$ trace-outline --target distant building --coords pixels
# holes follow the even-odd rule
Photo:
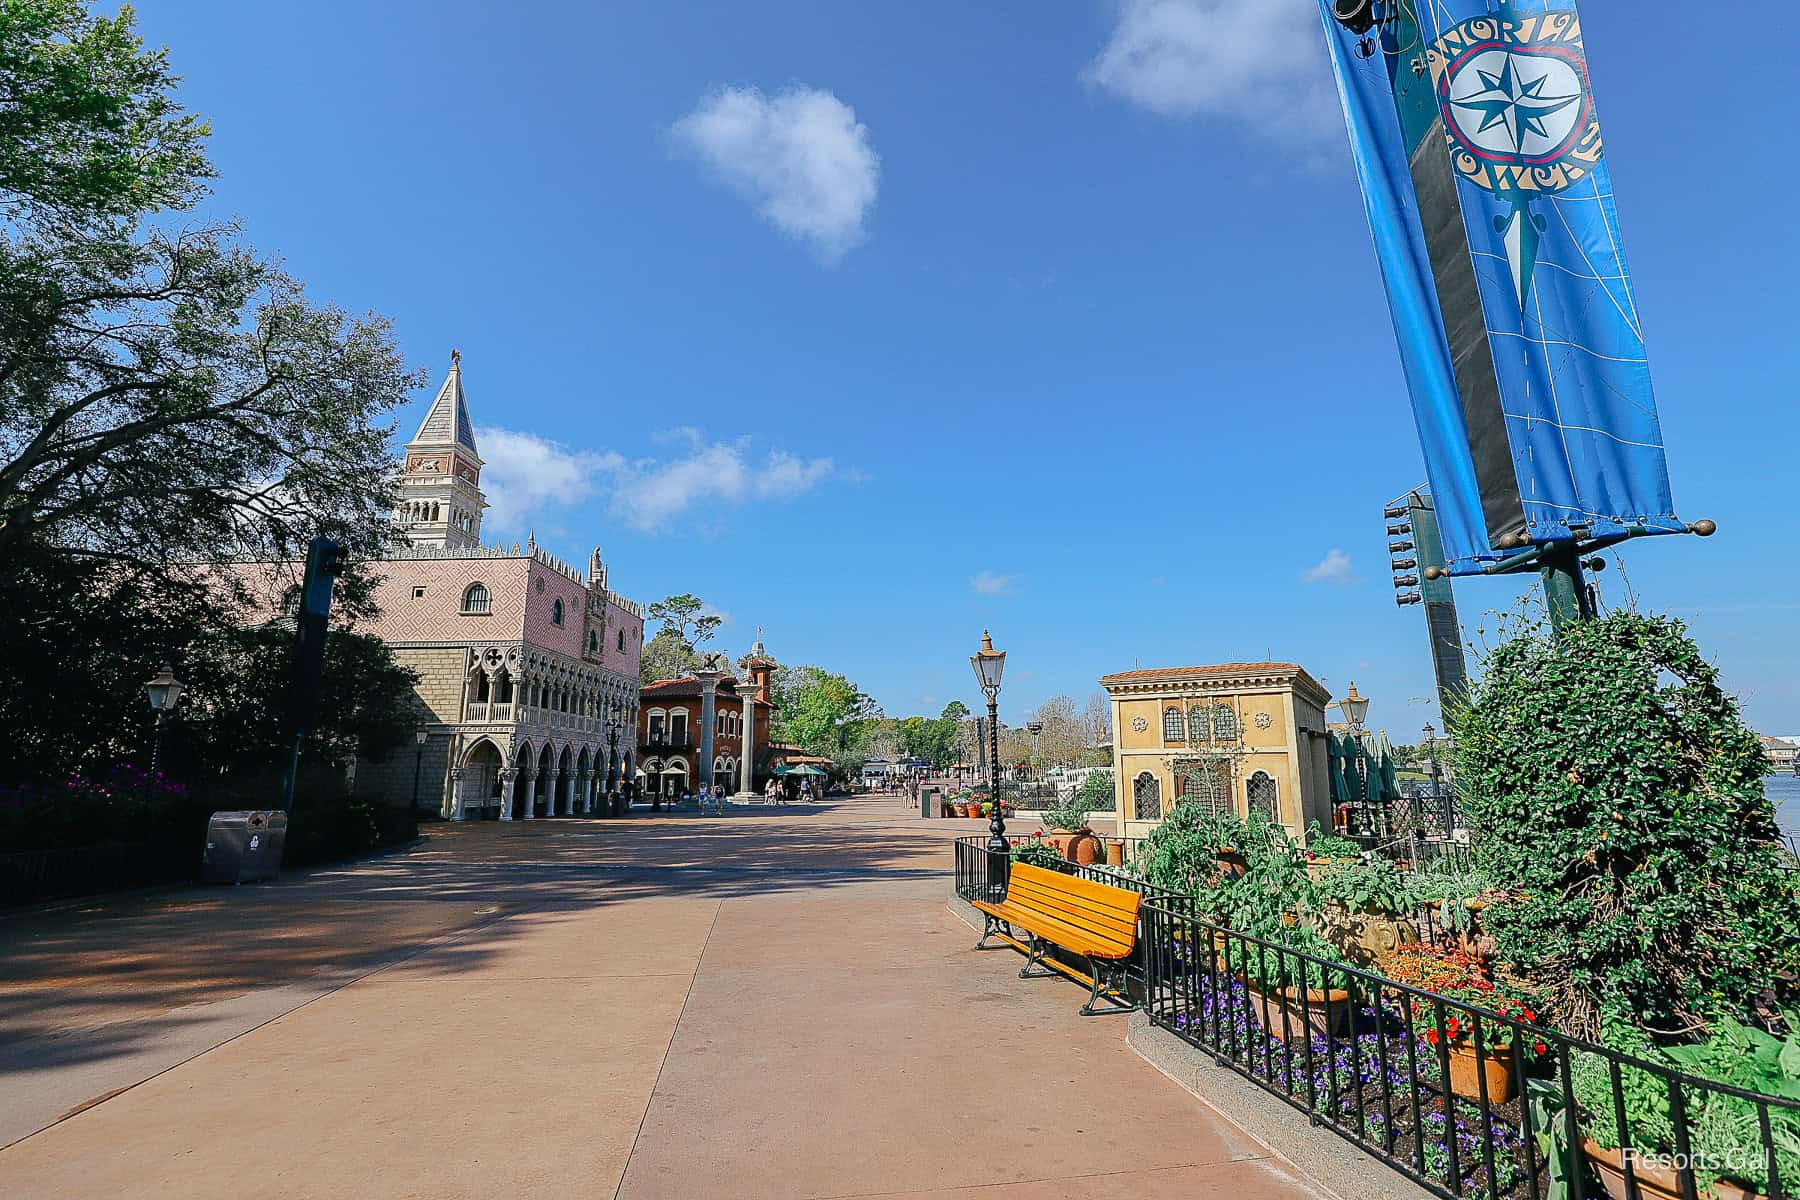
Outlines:
[[[1281,663],[1237,664],[1125,671],[1099,680],[1112,700],[1114,788],[1119,829],[1127,836],[1144,836],[1183,798],[1242,817],[1258,810],[1300,837],[1313,819],[1329,830],[1332,826],[1325,710],[1330,694],[1300,666]]]
[[[1790,771],[1795,768],[1796,758],[1800,753],[1800,743],[1793,739],[1763,735],[1760,737],[1770,769],[1780,771]]]
[[[399,663],[419,673],[417,690],[428,741],[417,756],[402,747],[381,763],[358,763],[354,786],[359,794],[407,804],[417,788],[421,803],[456,821],[479,815],[508,819],[588,812],[632,775],[644,618],[640,605],[609,590],[607,568],[596,548],[582,573],[534,545],[482,546],[481,521],[486,502],[479,483],[482,466],[462,386],[459,357],[453,353],[451,369],[417,433],[405,448],[397,522],[412,544],[371,565],[380,617],[358,628],[385,640]]]
[[[726,673],[709,687],[699,676],[657,681],[640,688],[641,713],[637,726],[638,778],[645,795],[678,796],[703,786],[720,785],[732,794],[744,790],[746,757],[750,766],[749,790],[759,790],[778,764],[771,762],[770,726],[773,714],[771,691],[774,660],[768,658],[760,639],[739,666],[747,673],[744,682]],[[712,736],[708,739],[704,725],[709,707],[712,715]]]

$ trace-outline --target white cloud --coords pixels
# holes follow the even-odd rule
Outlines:
[[[985,569],[971,579],[970,586],[976,593],[984,595],[1001,595],[1010,592],[1016,576],[996,573]]]
[[[475,431],[484,462],[481,484],[489,506],[483,518],[484,530],[518,532],[524,528],[529,514],[546,509],[573,505],[591,496],[604,473],[618,469],[624,460],[616,454],[572,450],[532,434],[484,426]]]
[[[749,438],[709,443],[700,431],[688,427],[669,431],[651,440],[679,446],[673,457],[628,460],[618,453],[571,450],[532,434],[483,426],[475,431],[485,462],[481,485],[489,503],[483,529],[517,533],[549,509],[570,507],[597,494],[607,494],[612,510],[636,528],[652,530],[664,527],[703,501],[784,501],[813,490],[835,471],[831,458],[805,459],[782,450],[770,450],[759,461],[751,458]]]
[[[672,127],[675,140],[696,154],[712,172],[751,202],[761,216],[789,235],[812,245],[826,262],[835,261],[866,236],[865,219],[877,196],[880,164],[865,126],[857,121],[854,110],[827,90],[796,85],[769,97],[754,87],[727,87],[713,94]]]
[[[1339,548],[1332,548],[1319,563],[1304,572],[1301,577],[1305,583],[1328,583],[1340,585],[1350,584],[1357,581],[1350,556]]]
[[[1119,19],[1106,45],[1082,73],[1083,81],[1159,115],[1176,118],[1203,116],[1236,124],[1277,142],[1298,143],[1315,140],[1335,127],[1337,108],[1318,7],[1312,0],[1119,0]]]
[[[738,502],[749,500],[778,502],[809,493],[834,472],[833,460],[827,457],[804,459],[782,450],[771,450],[758,462],[750,458],[748,438],[727,442],[707,442],[697,430],[674,430],[675,438],[687,442],[686,454],[667,460],[645,459],[623,464],[618,470],[612,500],[614,510],[638,528],[648,530],[662,528],[698,504],[711,500]]]

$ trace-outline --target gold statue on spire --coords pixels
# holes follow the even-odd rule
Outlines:
[[[460,349],[453,348],[451,352],[451,358],[453,367],[458,367],[460,363]]]

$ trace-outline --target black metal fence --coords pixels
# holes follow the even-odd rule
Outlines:
[[[1800,1174],[1800,1100],[1757,1094],[1559,1034],[1534,1020],[1503,1014],[1213,924],[1197,915],[1193,900],[1153,888],[1117,869],[1082,867],[1072,873],[1144,892],[1137,962],[1129,974],[1132,994],[1152,1021],[1439,1196],[1493,1200],[1665,1200],[1745,1200],[1787,1197]],[[980,839],[963,839],[956,851],[958,893],[967,898],[1001,897]]]
[[[75,848],[34,850],[0,853],[0,908],[114,890],[138,888],[196,880],[200,876],[202,844],[186,839],[178,842],[166,841],[99,845]]]

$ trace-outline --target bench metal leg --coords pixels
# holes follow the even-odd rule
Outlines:
[[[1109,1015],[1134,1011],[1138,1006],[1129,999],[1124,989],[1120,971],[1117,965],[1090,958],[1092,986],[1088,1002],[1078,1011],[1081,1016]],[[1112,1007],[1101,1009],[1094,1007],[1103,997]]]
[[[998,932],[1002,932],[1008,937],[1014,936],[1010,923],[989,914],[984,913],[984,927],[981,939],[974,949],[978,950],[997,949],[1006,948],[1002,946],[991,946],[987,944],[988,938]]]
[[[1019,973],[1019,979],[1054,977],[1058,972],[1046,969],[1033,970],[1034,966],[1043,960],[1047,944],[1043,939],[1034,935],[1031,942],[1031,949],[1025,966]]]

